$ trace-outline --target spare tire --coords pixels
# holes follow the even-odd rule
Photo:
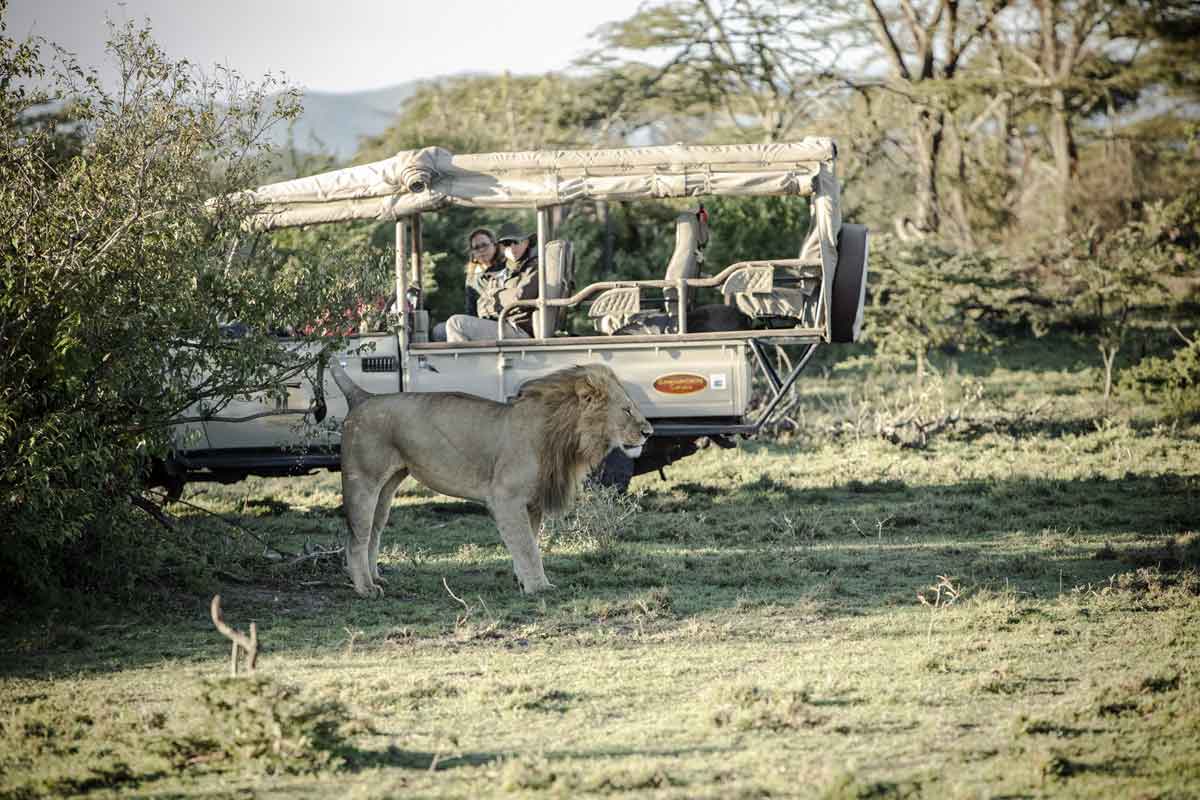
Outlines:
[[[843,224],[839,234],[837,268],[833,280],[830,304],[830,341],[836,343],[847,343],[856,341],[860,333],[867,280],[868,230],[865,225]]]

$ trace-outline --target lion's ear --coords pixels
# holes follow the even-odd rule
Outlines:
[[[598,398],[598,394],[595,387],[585,377],[576,383],[576,393],[580,402],[586,404],[592,404],[596,402]]]
[[[605,393],[606,387],[602,382],[595,380],[593,376],[589,374],[585,374],[579,378],[576,384],[576,390],[577,396],[582,403],[589,404],[594,404],[602,402],[605,398]]]

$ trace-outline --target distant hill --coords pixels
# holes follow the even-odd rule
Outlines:
[[[288,128],[280,127],[273,131],[273,144],[286,145],[290,135],[298,150],[305,152],[323,152],[333,155],[340,160],[348,159],[357,151],[361,137],[381,134],[396,116],[402,103],[413,94],[421,81],[412,81],[380,89],[349,93],[331,93],[306,90],[303,95],[303,114]]]

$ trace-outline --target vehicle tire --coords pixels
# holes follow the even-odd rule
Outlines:
[[[634,475],[635,461],[626,455],[619,449],[613,449],[591,476],[591,481],[601,486],[614,488],[621,494],[625,494]]]
[[[174,462],[155,457],[150,463],[149,471],[146,475],[144,483],[147,488],[164,488],[168,500],[173,501],[179,500],[186,484],[186,476],[184,470]]]
[[[830,305],[830,340],[835,343],[848,343],[856,341],[860,332],[867,279],[868,232],[866,226],[854,224],[843,224],[839,235],[837,268],[833,281]]]

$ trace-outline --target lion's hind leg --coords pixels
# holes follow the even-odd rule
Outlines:
[[[395,493],[408,474],[408,469],[402,468],[387,480],[379,494],[375,507],[369,547],[369,562],[372,580],[377,584],[386,585],[386,581],[380,576],[378,564],[378,556],[382,531],[386,527]]]
[[[377,544],[373,547],[374,527],[382,490],[393,475],[377,476],[352,469],[342,469],[343,502],[349,528],[346,544],[346,564],[356,592],[362,597],[374,597],[382,594],[382,588],[372,579],[377,570],[374,559],[377,552]]]

